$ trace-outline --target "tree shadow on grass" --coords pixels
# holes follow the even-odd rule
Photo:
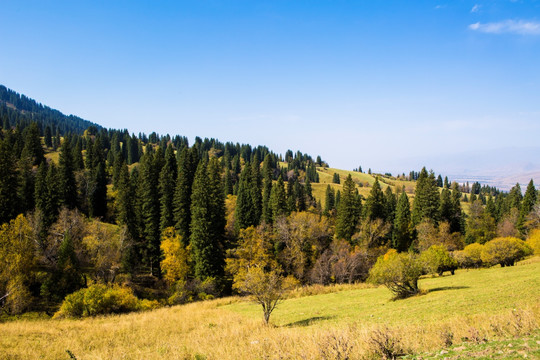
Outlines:
[[[428,293],[439,291],[452,290],[467,289],[471,287],[467,286],[447,286],[445,287],[439,287],[431,289],[427,289],[427,293]]]
[[[337,316],[315,316],[317,317],[313,317],[297,321],[287,324],[283,325],[283,327],[295,327],[308,326],[313,324],[314,323],[334,318]]]

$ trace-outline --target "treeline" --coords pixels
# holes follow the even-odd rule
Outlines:
[[[233,284],[246,268],[258,268],[265,273],[294,276],[301,284],[323,284],[364,281],[378,257],[392,248],[400,252],[422,252],[437,244],[451,251],[460,250],[470,243],[485,243],[498,236],[525,237],[529,230],[540,226],[537,190],[531,181],[523,197],[518,184],[508,194],[474,186],[468,198],[469,216],[462,210],[464,186],[440,180],[424,168],[416,176],[416,189],[412,203],[404,189],[388,186],[376,179],[367,198],[363,198],[351,176],[344,179],[338,192],[328,185],[324,209],[313,196],[311,184],[318,181],[317,166],[328,166],[319,157],[314,161],[310,155],[289,151],[283,157],[262,146],[256,147],[197,138],[191,147],[185,137],[153,134],[130,135],[127,131],[89,127],[81,135],[68,133],[58,140],[58,161],[46,160],[45,153],[53,150],[46,133],[42,135],[37,123],[31,123],[22,132],[19,127],[3,129],[0,136],[0,214],[2,251],[0,257],[1,264],[21,263],[0,274],[0,301],[13,312],[31,309],[54,308],[68,294],[95,282],[126,284],[140,296],[175,303],[228,294],[236,288]]]
[[[14,91],[9,89],[0,84],[0,125],[5,129],[18,126],[21,131],[33,122],[37,122],[41,132],[43,135],[48,127],[52,136],[60,136],[68,133],[81,134],[91,126],[101,128],[100,126],[91,122],[72,115],[66,116],[59,111],[48,107],[36,102],[36,101]]]

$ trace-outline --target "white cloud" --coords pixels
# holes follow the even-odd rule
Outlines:
[[[477,4],[475,4],[471,10],[471,13],[475,13],[479,12],[481,6]]]
[[[504,21],[488,23],[479,23],[479,22],[469,25],[469,29],[485,33],[496,34],[500,34],[507,33],[525,35],[540,35],[540,22],[529,21],[519,20],[504,20]]]

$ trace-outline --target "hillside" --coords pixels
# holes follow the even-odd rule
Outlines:
[[[437,358],[443,347],[457,358],[471,358],[480,354],[486,358],[521,358],[525,353],[531,358],[540,355],[540,333],[536,330],[540,319],[539,297],[540,291],[540,259],[536,257],[509,268],[496,267],[482,270],[457,271],[457,275],[422,279],[420,285],[428,294],[391,302],[390,293],[385,287],[371,288],[340,287],[341,291],[286,300],[274,311],[271,327],[263,326],[259,307],[240,298],[228,298],[160,309],[150,312],[83,320],[23,320],[0,324],[0,347],[7,359],[39,358],[44,359],[68,359],[67,349],[79,359],[105,358],[146,359],[235,359],[270,358],[339,359],[345,354],[356,359],[374,346],[370,339],[374,339],[377,329],[381,329],[409,354],[421,354],[423,358]]]
[[[10,126],[14,127],[18,125],[25,127],[29,122],[36,121],[43,130],[48,126],[54,130],[58,129],[61,135],[69,133],[77,134],[81,134],[88,128],[92,126],[98,129],[103,128],[99,125],[94,123],[73,115],[66,115],[57,110],[53,109],[38,102],[22,94],[20,94],[0,84],[0,125],[6,128]],[[53,131],[53,136],[57,132]]]

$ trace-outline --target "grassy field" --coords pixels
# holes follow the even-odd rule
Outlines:
[[[338,286],[335,293],[327,287],[318,295],[291,298],[278,306],[271,318],[272,326],[263,326],[261,312],[258,306],[236,297],[160,309],[150,312],[81,320],[21,320],[0,324],[0,354],[2,359],[69,359],[68,350],[78,359],[312,359],[366,358],[377,353],[375,341],[382,336],[394,344],[394,351],[406,354],[408,358],[441,358],[441,350],[451,358],[471,358],[479,354],[486,357],[499,353],[520,358],[521,354],[537,354],[540,350],[538,328],[540,317],[540,258],[536,257],[520,263],[515,267],[460,271],[456,275],[422,279],[420,285],[425,291],[425,295],[392,302],[390,292],[384,287]],[[513,348],[507,347],[511,340]]]

